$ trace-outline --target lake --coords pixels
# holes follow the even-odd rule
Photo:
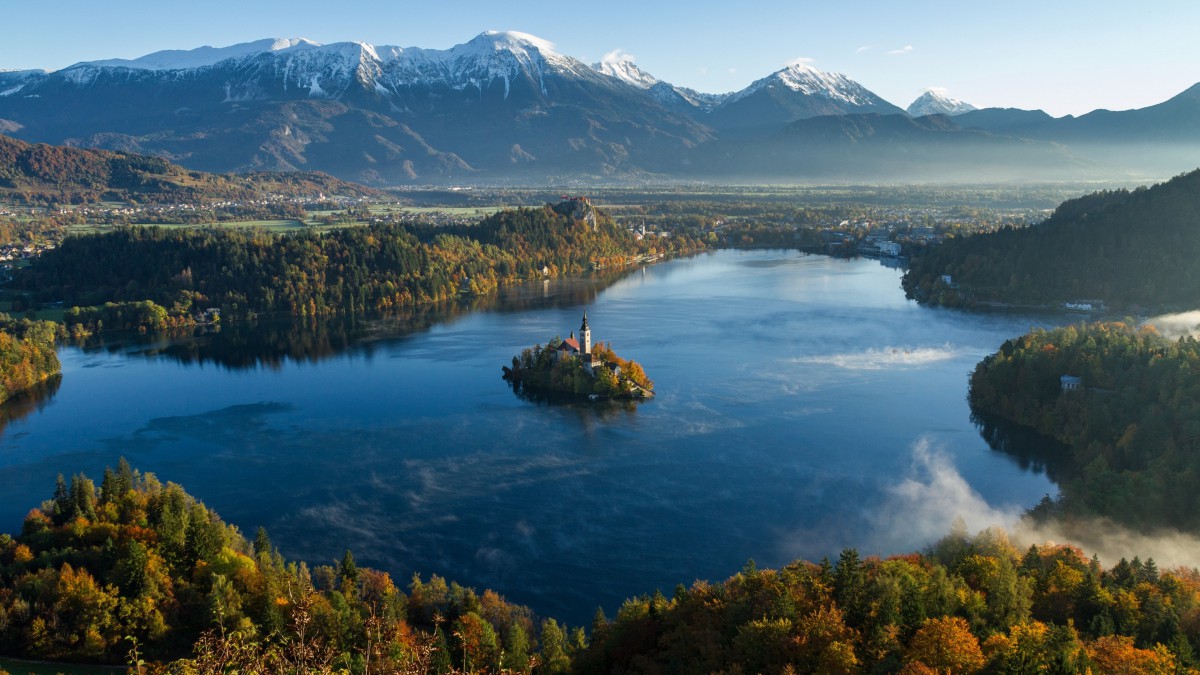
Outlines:
[[[898,271],[868,259],[844,260],[789,251],[723,251],[659,264],[615,277],[554,281],[510,288],[491,298],[383,319],[226,326],[217,334],[174,339],[106,338],[84,348],[64,347],[62,384],[39,400],[10,405],[0,441],[0,531],[17,532],[27,510],[52,495],[56,473],[83,472],[96,479],[123,455],[135,467],[180,484],[250,536],[263,525],[286,558],[328,565],[350,548],[359,564],[384,569],[404,586],[415,571],[498,591],[509,599],[574,624],[586,623],[600,604],[610,616],[628,596],[733,575],[752,557],[760,567],[837,555],[845,546],[880,555],[919,549],[947,532],[957,516],[974,529],[1010,521],[1056,487],[1019,454],[992,451],[971,421],[966,399],[967,373],[1004,340],[1056,319],[924,308],[904,298]],[[656,384],[657,398],[639,405],[535,403],[515,396],[499,369],[523,348],[578,329],[585,310],[595,339],[610,342],[619,355],[639,361]]]

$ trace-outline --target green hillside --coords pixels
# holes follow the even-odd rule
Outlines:
[[[1111,307],[1194,307],[1200,291],[1200,171],[1194,171],[1148,189],[1105,191],[1066,201],[1045,222],[1025,228],[1008,228],[994,233],[949,240],[914,259],[903,281],[906,292],[919,301],[950,306],[970,306],[989,303],[1052,305],[1087,299],[1102,300]]]
[[[170,203],[180,202],[197,203],[215,199],[250,199],[255,197],[312,195],[321,193],[355,197],[381,195],[376,191],[315,172],[285,173],[214,174],[189,170],[158,157],[118,152],[28,143],[0,134],[0,199],[23,202],[54,200],[61,203],[76,203],[106,200]]]

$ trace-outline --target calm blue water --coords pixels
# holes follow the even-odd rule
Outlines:
[[[723,252],[648,267],[607,286],[587,281],[553,283],[512,292],[475,310],[299,332],[303,356],[262,358],[290,339],[265,329],[222,332],[221,337],[63,349],[63,383],[39,408],[9,423],[0,436],[0,531],[16,532],[27,509],[51,495],[56,474],[83,471],[96,478],[123,455],[136,467],[183,486],[249,535],[264,525],[286,557],[328,564],[350,547],[359,563],[387,570],[403,585],[413,572],[435,573],[477,588],[489,587],[542,613],[583,624],[600,604],[611,615],[624,597],[699,579],[724,579],[753,557],[761,567],[837,554],[843,546],[881,554],[917,549],[946,532],[956,515],[975,528],[1002,521],[1056,490],[1048,480],[989,448],[970,421],[965,397],[967,374],[980,358],[1042,320],[926,309],[904,299],[897,272],[869,260],[840,260],[783,251]],[[634,409],[539,405],[516,398],[499,372],[522,347],[577,329],[586,309],[595,339],[610,341],[619,354],[643,363],[659,397]]]

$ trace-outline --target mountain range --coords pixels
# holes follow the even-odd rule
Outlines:
[[[80,63],[57,71],[0,71],[0,132],[28,141],[152,154],[201,171],[318,170],[367,184],[691,180],[920,180],[1071,179],[1177,172],[1194,167],[1200,132],[1200,85],[1158,106],[1123,112],[1098,111],[1078,117],[1054,118],[1039,111],[976,109],[937,90],[927,91],[905,111],[845,75],[825,72],[803,62],[793,63],[730,94],[706,94],[661,81],[618,52],[591,66],[556,51],[551,43],[525,33],[490,31],[445,50],[339,43],[322,45],[303,39],[269,39],[227,47],[161,51],[138,58]]]

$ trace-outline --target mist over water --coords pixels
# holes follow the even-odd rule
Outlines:
[[[958,471],[950,457],[928,439],[921,438],[911,448],[912,466],[907,476],[886,489],[885,507],[875,513],[873,530],[867,549],[903,551],[907,542],[920,541],[932,542],[950,532],[958,520],[972,534],[991,529],[1003,529],[1019,550],[1031,545],[1070,544],[1081,547],[1089,555],[1096,554],[1104,566],[1111,566],[1123,558],[1153,558],[1162,570],[1176,567],[1195,568],[1200,557],[1200,537],[1171,530],[1135,531],[1106,519],[1080,519],[1065,523],[1037,524],[1021,517],[1029,505],[1003,502],[991,503],[980,495]]]
[[[1176,339],[1186,336],[1193,336],[1200,335],[1200,309],[1187,312],[1161,315],[1146,320],[1143,324],[1152,326],[1165,337]]]
[[[973,529],[1011,522],[1055,487],[1013,453],[992,451],[972,422],[965,398],[967,374],[979,359],[1045,319],[921,308],[903,298],[898,272],[868,260],[839,260],[784,251],[725,251],[648,267],[617,279],[546,283],[509,291],[501,299],[396,319],[307,326],[289,333],[263,325],[182,340],[126,341],[109,337],[101,349],[63,349],[64,376],[57,391],[3,429],[0,443],[0,531],[16,532],[26,511],[51,495],[56,473],[97,475],[124,455],[134,466],[178,483],[248,534],[264,525],[285,556],[326,565],[351,548],[360,564],[385,569],[403,586],[414,572],[494,589],[542,614],[584,624],[600,604],[611,614],[625,597],[703,579],[725,579],[751,558],[764,567],[836,555],[845,546],[880,555],[918,549],[944,535],[957,514]],[[659,396],[636,407],[546,403],[519,398],[500,377],[500,368],[523,348],[578,328],[585,309],[595,338],[643,364]]]

